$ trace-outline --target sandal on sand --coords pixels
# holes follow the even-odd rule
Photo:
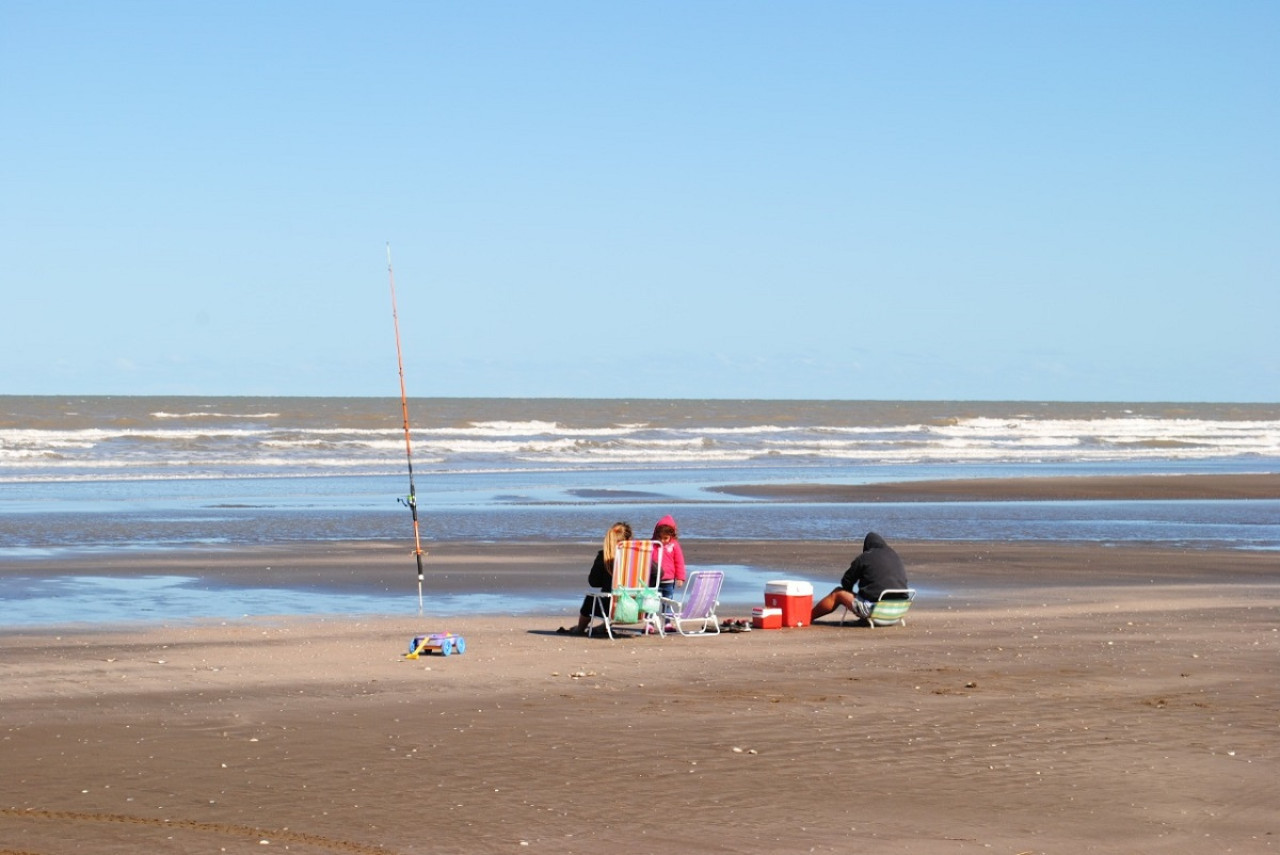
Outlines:
[[[574,627],[567,628],[562,626],[555,631],[559,634],[565,634],[583,636],[590,634],[587,630]]]

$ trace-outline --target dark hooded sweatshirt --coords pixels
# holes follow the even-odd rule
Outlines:
[[[841,588],[852,592],[857,587],[857,595],[861,600],[876,601],[884,590],[908,587],[905,567],[899,556],[878,533],[870,532],[864,539],[863,552],[855,558],[841,579]]]

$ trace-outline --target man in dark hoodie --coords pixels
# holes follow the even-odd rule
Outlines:
[[[908,588],[908,583],[904,564],[898,555],[879,534],[872,532],[865,536],[862,552],[853,561],[843,576],[839,587],[813,605],[810,624],[843,605],[864,620],[869,615],[872,607],[883,591],[889,589]]]

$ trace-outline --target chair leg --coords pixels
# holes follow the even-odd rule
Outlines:
[[[609,614],[612,610],[612,600],[601,597],[596,599],[593,605],[593,611],[592,618],[599,617],[606,631],[607,636],[611,641],[613,638]],[[588,626],[588,633],[591,633],[592,627]]]

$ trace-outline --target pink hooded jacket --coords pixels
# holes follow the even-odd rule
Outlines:
[[[674,581],[686,581],[686,573],[684,557],[678,538],[678,527],[672,515],[666,515],[656,523],[653,537],[654,541],[658,539],[658,527],[669,526],[677,532],[677,536],[661,547],[663,552],[662,563],[661,581],[665,582]]]

